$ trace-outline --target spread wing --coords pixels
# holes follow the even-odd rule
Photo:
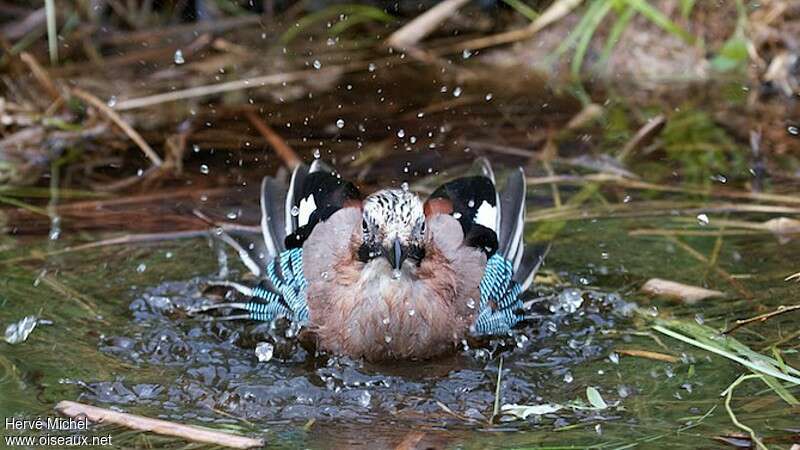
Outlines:
[[[494,174],[488,161],[480,158],[474,166],[471,174],[446,183],[435,190],[426,203],[426,210],[429,214],[444,213],[453,215],[460,222],[465,238],[465,244],[478,248],[485,252],[488,258],[486,267],[480,283],[481,295],[481,305],[475,328],[476,334],[498,334],[506,332],[522,319],[520,294],[529,287],[548,250],[548,246],[525,246],[524,237],[526,190],[524,173],[521,168],[509,174],[503,190],[497,188]]]
[[[362,195],[353,183],[344,179],[327,165],[317,160],[309,167],[302,166],[295,169],[285,203],[285,230],[284,245],[288,249],[301,247],[317,224],[328,219],[332,214],[346,206],[353,206],[360,203],[362,199]]]

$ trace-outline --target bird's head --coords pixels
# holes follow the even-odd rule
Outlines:
[[[400,269],[406,259],[414,261],[418,264],[425,255],[424,244],[426,233],[426,223],[422,203],[417,195],[404,189],[386,189],[377,192],[366,198],[363,204],[362,230],[363,236],[363,242],[359,250],[359,258],[363,261],[368,261],[378,257],[386,257],[394,269]]]

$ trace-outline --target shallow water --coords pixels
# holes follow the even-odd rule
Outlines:
[[[635,290],[646,279],[654,276],[700,284],[705,268],[685,252],[661,238],[629,237],[629,230],[659,226],[701,227],[670,217],[571,221],[555,241],[539,286],[529,296],[535,301],[531,321],[511,338],[430,362],[376,366],[344,358],[311,355],[268,325],[237,322],[205,322],[186,315],[186,310],[216,295],[203,289],[203,282],[217,277],[222,266],[207,238],[154,245],[109,248],[51,257],[44,263],[30,261],[4,269],[0,319],[5,324],[34,313],[54,323],[37,327],[26,343],[3,346],[2,413],[7,414],[47,414],[58,400],[70,399],[178,421],[233,429],[264,436],[271,445],[321,447],[352,445],[372,448],[396,446],[412,430],[424,431],[423,442],[436,446],[511,448],[547,445],[612,448],[630,444],[684,448],[715,447],[714,437],[735,432],[718,396],[745,368],[663,336],[664,349],[647,332],[641,317],[632,313],[635,306],[721,327],[728,321],[791,301],[796,286],[782,282],[799,247],[794,241],[781,244],[770,234],[726,237],[718,262],[753,292],[754,300],[719,299],[688,306],[646,299]],[[490,426],[499,361],[502,356],[501,404],[565,403],[584,396],[586,387],[595,386],[612,407],[603,411],[567,410],[523,421],[504,418]],[[797,422],[777,397],[740,411],[738,418],[786,444]],[[776,335],[796,330],[795,321],[786,315],[738,337],[756,348]],[[672,354],[680,359],[674,364],[616,354],[616,348],[637,348]],[[257,342],[277,338],[274,358],[259,363],[253,351]],[[708,251],[717,237],[687,239],[697,250]],[[763,387],[754,383],[736,390],[742,402]],[[118,445],[142,445],[137,439],[118,431]],[[3,259],[35,249],[35,243],[4,252]],[[724,280],[710,276],[712,287],[731,292]],[[230,279],[240,278],[239,266],[231,262]],[[180,446],[180,441],[157,440],[159,446]],[[698,426],[686,427],[713,408]]]

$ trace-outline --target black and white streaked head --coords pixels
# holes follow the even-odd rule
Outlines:
[[[424,212],[423,203],[417,195],[405,189],[385,189],[368,196],[363,203],[363,217],[362,224],[363,242],[359,250],[359,259],[366,262],[378,257],[384,257],[388,259],[393,269],[399,270],[407,259],[419,264],[425,254],[424,246],[426,231],[426,222]]]

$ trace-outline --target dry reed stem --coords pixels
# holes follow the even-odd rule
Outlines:
[[[123,130],[123,131],[133,142],[137,144],[142,151],[155,166],[159,167],[163,165],[163,161],[144,139],[113,110],[105,103],[93,95],[78,88],[73,88],[71,91],[72,94],[88,103],[97,109]]]
[[[437,28],[443,22],[453,15],[453,14],[470,0],[445,0],[418,16],[390,35],[386,42],[389,46],[401,49],[413,47]]]
[[[728,328],[722,334],[729,334],[738,329],[756,322],[763,322],[777,316],[791,312],[800,310],[800,303],[799,305],[787,306],[781,306],[777,309],[773,311],[756,316],[747,319],[737,320]]]
[[[131,414],[124,413],[71,401],[61,401],[55,407],[56,411],[73,418],[84,417],[95,423],[116,424],[130,429],[183,438],[189,441],[220,445],[233,448],[244,449],[264,446],[263,440],[250,438],[219,431],[213,431],[197,427]]]
[[[245,111],[245,115],[254,128],[262,135],[272,147],[288,168],[292,170],[301,164],[302,161],[288,143],[252,110]]]
[[[47,94],[54,102],[58,102],[62,98],[55,84],[47,72],[38,62],[33,55],[26,52],[21,52],[20,58],[29,68],[34,77]]]
[[[285,83],[295,82],[317,76],[336,74],[363,69],[367,64],[361,63],[356,63],[319,69],[305,70],[267,75],[196,87],[119,101],[114,109],[118,111],[137,109],[175,101],[201,97],[240,90],[257,88]]]

